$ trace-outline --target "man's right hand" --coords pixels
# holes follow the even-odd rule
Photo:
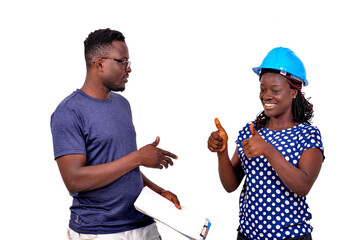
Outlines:
[[[172,167],[173,163],[172,159],[171,158],[175,159],[179,158],[176,155],[170,152],[164,150],[157,147],[161,139],[157,136],[155,141],[152,143],[145,146],[141,148],[137,151],[140,157],[142,167],[143,166],[153,168],[157,168],[162,169],[163,167],[168,168],[169,163]]]

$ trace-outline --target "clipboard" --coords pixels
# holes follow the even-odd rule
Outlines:
[[[208,218],[199,215],[194,211],[185,207],[181,206],[183,208],[181,210],[177,209],[174,204],[165,198],[153,191],[147,187],[144,187],[134,204],[135,208],[139,211],[147,215],[164,224],[188,238],[192,240],[203,240],[207,237],[211,224]]]

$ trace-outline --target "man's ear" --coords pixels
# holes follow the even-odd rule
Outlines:
[[[93,62],[93,63],[98,70],[98,71],[103,72],[104,65],[105,63],[102,59],[98,58]]]

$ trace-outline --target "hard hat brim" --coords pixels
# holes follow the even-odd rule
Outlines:
[[[261,68],[259,67],[255,67],[251,69],[259,76],[260,74]]]
[[[303,86],[307,86],[308,84],[308,83],[307,79],[303,79],[295,76],[296,75],[292,75],[292,76],[295,80],[300,81],[303,83]],[[262,67],[255,67],[251,69],[255,72],[253,73],[257,74],[259,76],[262,69]],[[280,71],[282,70],[271,68],[269,69],[272,69]]]

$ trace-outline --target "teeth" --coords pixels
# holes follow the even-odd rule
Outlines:
[[[270,107],[276,105],[274,104],[265,103],[265,106]]]

